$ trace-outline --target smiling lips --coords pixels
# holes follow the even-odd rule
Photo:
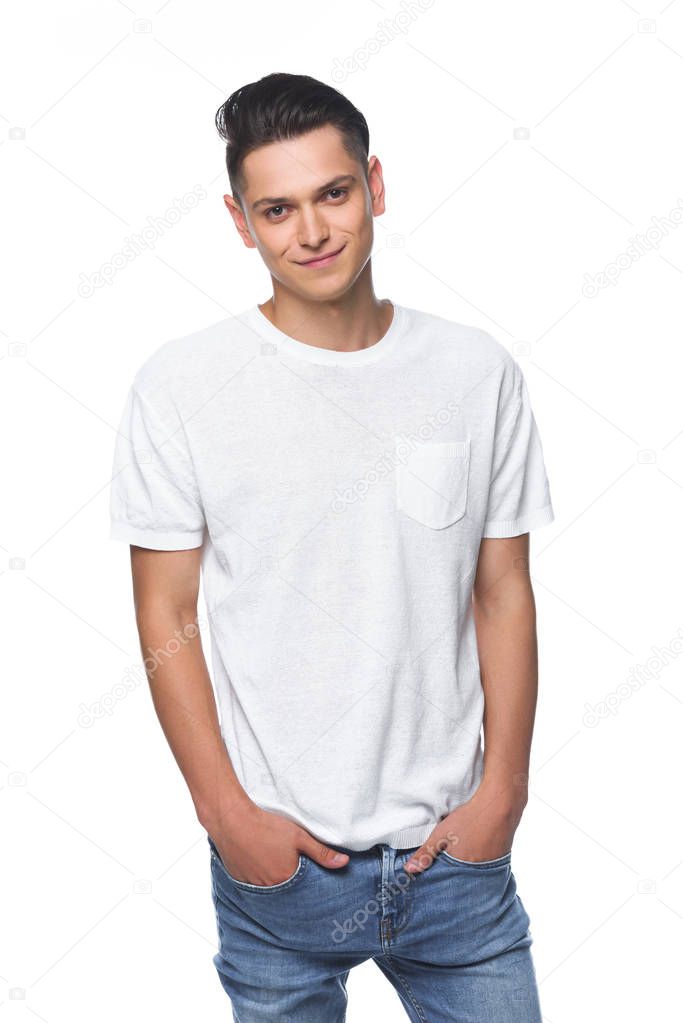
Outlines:
[[[345,247],[345,245],[336,251],[321,257],[317,257],[309,261],[299,263],[299,265],[310,268],[315,268],[327,266],[341,253]]]

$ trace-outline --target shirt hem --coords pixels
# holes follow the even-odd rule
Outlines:
[[[422,846],[421,845],[433,831],[439,822],[435,820],[433,823],[414,826],[395,831],[377,840],[378,843],[385,844],[396,849],[404,849]]]
[[[188,550],[202,546],[204,534],[204,530],[191,532],[169,532],[141,529],[121,520],[111,520],[109,538],[124,541],[130,544],[156,550]]]
[[[503,538],[516,536],[527,532],[531,529],[541,527],[554,521],[553,505],[549,504],[544,507],[512,520],[489,521],[483,526],[482,538]]]

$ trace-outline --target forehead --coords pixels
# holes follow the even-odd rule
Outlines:
[[[339,132],[333,125],[326,125],[296,138],[266,144],[248,154],[241,167],[246,184],[245,195],[251,202],[261,196],[296,195],[305,196],[326,182],[342,174],[358,172],[357,162],[346,152]]]

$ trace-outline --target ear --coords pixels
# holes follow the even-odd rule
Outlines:
[[[385,213],[385,191],[381,164],[378,157],[372,156],[368,163],[368,185],[370,193],[371,205],[373,216],[377,216]]]
[[[236,199],[231,195],[225,194],[223,198],[224,203],[233,220],[236,228],[246,247],[251,248],[257,247],[253,239],[244,214],[240,205]]]

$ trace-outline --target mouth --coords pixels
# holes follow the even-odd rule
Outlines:
[[[300,262],[298,265],[309,268],[315,268],[329,266],[345,248],[345,244],[340,249],[320,257],[316,257],[308,261]]]

